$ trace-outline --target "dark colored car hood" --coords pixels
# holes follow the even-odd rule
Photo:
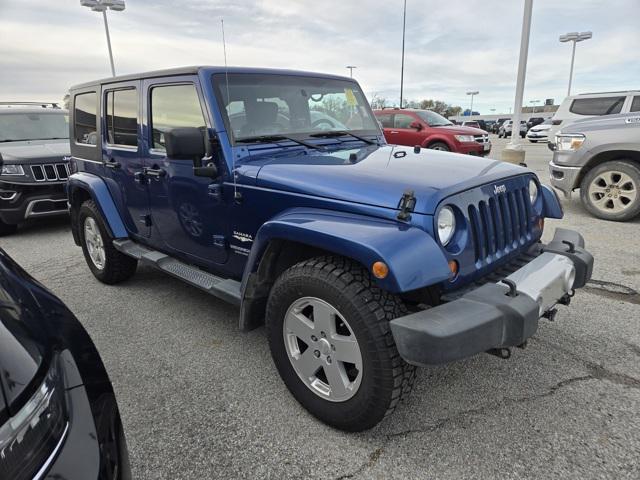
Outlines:
[[[70,147],[68,138],[59,140],[38,140],[0,143],[0,155],[4,163],[19,164],[26,164],[56,162],[61,161],[64,156],[70,155]]]
[[[531,173],[528,169],[496,160],[425,149],[416,154],[412,148],[386,145],[331,152],[311,151],[303,152],[297,150],[272,156],[266,153],[254,156],[240,170],[245,179],[260,187],[328,198],[342,201],[396,209],[404,192],[412,189],[416,198],[415,213],[433,214],[440,200],[451,194],[516,175]],[[353,154],[357,158],[349,160]]]
[[[0,394],[9,407],[32,388],[33,381],[38,374],[42,374],[41,365],[49,353],[45,333],[42,328],[42,319],[39,315],[39,306],[30,291],[22,286],[20,280],[26,277],[26,273],[20,269],[0,249]],[[0,417],[4,414],[0,410]]]

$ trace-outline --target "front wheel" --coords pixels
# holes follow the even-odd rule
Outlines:
[[[630,162],[622,160],[603,163],[588,172],[583,179],[580,186],[580,193],[582,202],[588,211],[597,217],[608,220],[617,221],[627,221],[640,214],[640,169]]]
[[[395,409],[400,399],[409,394],[415,378],[415,368],[402,360],[395,346],[389,325],[389,321],[404,314],[407,310],[398,298],[376,287],[365,269],[351,261],[338,257],[319,257],[296,264],[278,278],[269,296],[266,321],[267,333],[274,362],[285,384],[295,398],[312,414],[327,424],[346,431],[362,431],[374,426]]]
[[[100,212],[96,205],[91,199],[82,204],[78,213],[78,226],[82,248],[87,264],[96,278],[105,284],[115,284],[130,278],[135,273],[138,261],[116,250],[112,243],[112,239]]]
[[[440,151],[445,151],[449,153],[450,149],[447,144],[446,144],[442,142],[436,142],[434,143],[429,145],[427,148]]]

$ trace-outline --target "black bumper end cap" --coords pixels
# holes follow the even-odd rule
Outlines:
[[[509,289],[506,285],[494,284],[487,284],[464,295],[458,300],[392,320],[389,324],[401,357],[410,364],[421,366],[448,363],[496,348],[517,346],[522,344],[537,331],[539,318],[539,307],[533,299],[521,293],[514,297],[508,295]]]
[[[561,228],[557,228],[551,242],[543,247],[543,251],[562,255],[567,257],[573,262],[576,272],[573,288],[575,289],[584,287],[591,278],[593,270],[594,258],[585,248],[585,241],[581,234],[572,230]]]

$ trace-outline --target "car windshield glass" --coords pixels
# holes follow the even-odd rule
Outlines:
[[[430,126],[434,127],[441,126],[453,125],[453,123],[437,113],[427,110],[417,111],[418,116],[423,120]]]
[[[249,140],[255,137],[290,136],[305,138],[317,133],[334,131],[355,132],[361,135],[378,135],[381,131],[359,86],[353,81],[329,78],[287,75],[259,74],[232,74],[226,74],[217,74],[213,76],[213,83],[228,125],[235,141]]]
[[[69,138],[68,116],[62,113],[58,114],[46,113],[6,113],[0,112],[0,142],[5,142],[27,140],[64,139]]]

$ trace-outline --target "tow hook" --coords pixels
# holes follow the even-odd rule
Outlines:
[[[555,318],[558,312],[558,311],[556,308],[552,308],[545,312],[542,316],[552,322],[555,321]]]
[[[509,359],[511,356],[511,349],[506,347],[502,347],[498,348],[493,348],[486,351],[486,353],[490,354],[502,359]]]

